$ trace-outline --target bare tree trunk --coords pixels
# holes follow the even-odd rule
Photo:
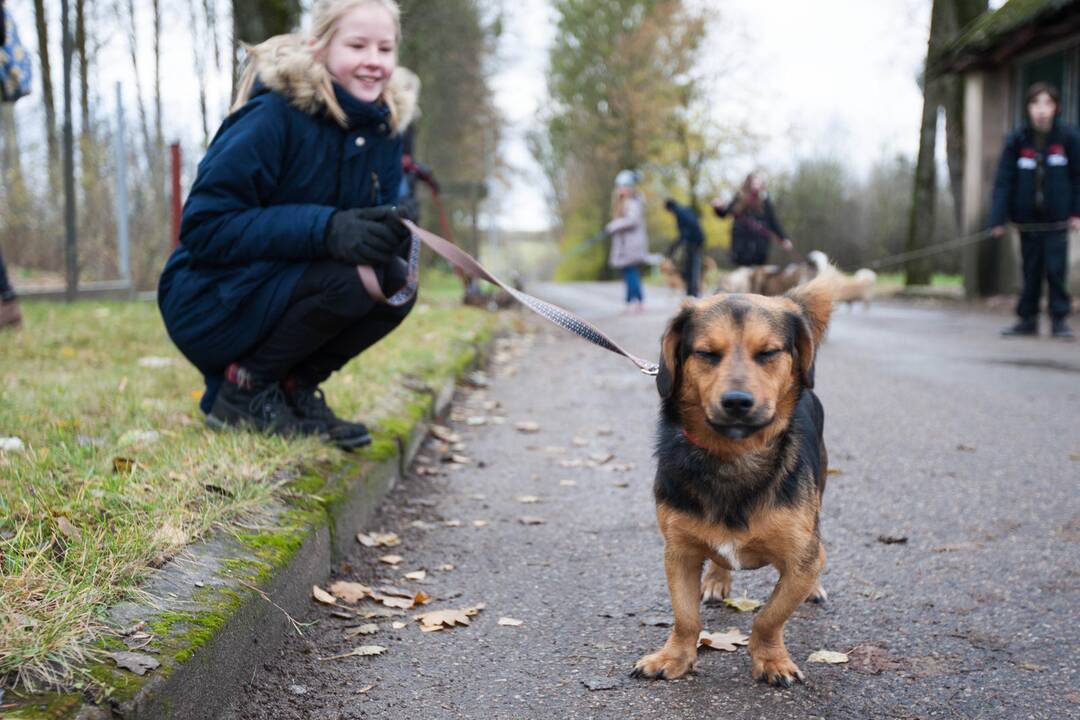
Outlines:
[[[917,251],[928,246],[933,235],[937,188],[935,154],[937,134],[938,113],[942,98],[942,80],[928,76],[929,61],[942,43],[947,24],[947,6],[950,0],[933,0],[927,57],[923,75],[923,89],[924,101],[920,129],[920,141],[917,159],[906,250],[910,252]],[[928,285],[931,280],[931,265],[924,259],[912,259],[906,263],[906,285]]]
[[[162,20],[160,0],[152,0],[153,14],[153,40],[154,62],[154,78],[155,150],[160,161],[163,166],[164,139],[163,132],[161,83],[161,49],[160,44],[161,38]]]
[[[200,115],[201,119],[203,136],[203,148],[207,147],[209,143],[209,126],[207,106],[206,79],[206,65],[204,44],[201,37],[199,20],[195,0],[189,0],[189,14],[193,39],[193,56],[198,87]],[[207,33],[213,32],[208,28]]]
[[[80,82],[79,90],[80,94],[80,134],[83,139],[88,138],[90,131],[90,119],[88,62],[86,36],[86,27],[85,12],[86,0],[75,0],[75,51],[78,59]]]
[[[60,156],[57,129],[57,121],[52,79],[52,70],[49,53],[48,24],[44,0],[34,0],[35,18],[41,74],[42,94],[45,111],[45,130],[48,153],[48,166],[47,170],[51,197],[58,197],[60,192],[60,183],[59,174]]]
[[[292,31],[299,22],[302,10],[300,0],[231,0],[233,12],[233,46],[232,50],[233,72],[233,96],[235,96],[235,88],[239,75],[240,43],[256,44],[276,35]]]
[[[954,212],[957,229],[961,227],[963,215],[963,201],[964,133],[964,87],[963,78],[952,75],[943,78],[942,91],[946,117],[946,151],[950,180],[950,188],[953,199]],[[986,12],[988,8],[987,0],[950,0],[948,38],[952,38],[975,19]]]
[[[137,111],[139,118],[141,132],[145,151],[149,157],[152,152],[153,144],[151,139],[149,122],[144,100],[143,101],[141,78],[138,60],[138,45],[135,9],[133,0],[127,0],[127,16],[128,48],[133,70]]]

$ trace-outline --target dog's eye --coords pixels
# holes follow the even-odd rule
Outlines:
[[[711,364],[718,364],[722,359],[722,354],[703,350],[696,350],[693,355]]]
[[[780,354],[783,350],[779,349],[773,349],[760,352],[755,356],[756,361],[760,363],[765,363],[769,361]]]

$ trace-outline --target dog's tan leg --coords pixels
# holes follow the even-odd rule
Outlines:
[[[701,597],[704,602],[719,602],[730,596],[732,584],[731,573],[728,569],[721,567],[714,561],[710,560],[701,583]]]
[[[700,596],[701,574],[705,555],[699,550],[691,547],[666,544],[664,553],[665,567],[673,609],[674,625],[670,635],[663,648],[638,660],[631,675],[635,677],[644,677],[662,679],[674,679],[684,675],[694,667],[697,657],[697,645],[701,628],[700,617]]]
[[[824,563],[825,555],[823,546],[817,542],[818,550],[816,558],[807,563],[795,559],[789,566],[780,568],[780,577],[769,600],[755,618],[748,647],[752,660],[752,673],[754,678],[777,686],[790,687],[795,680],[803,681],[804,677],[797,665],[792,661],[785,647],[783,637],[784,625],[796,608],[803,603],[816,587],[820,571]]]

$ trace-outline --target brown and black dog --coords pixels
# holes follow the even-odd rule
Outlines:
[[[781,575],[769,599],[754,619],[749,645],[753,678],[788,687],[804,676],[785,650],[783,626],[795,609],[807,599],[825,600],[819,577],[826,556],[819,533],[819,510],[825,486],[827,457],[823,439],[823,407],[813,391],[815,352],[826,330],[833,304],[834,280],[830,272],[780,297],[734,294],[685,301],[663,336],[657,385],[662,401],[657,444],[658,466],[654,489],[659,527],[664,539],[664,559],[675,624],[664,647],[636,662],[633,676],[674,680],[692,670],[696,663],[701,601],[729,596],[732,570],[775,566]],[[702,578],[705,561],[712,561]]]

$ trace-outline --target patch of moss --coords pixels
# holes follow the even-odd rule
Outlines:
[[[5,709],[2,716],[6,720],[62,720],[72,715],[82,705],[82,698],[76,694],[37,695],[32,703],[21,706]]]

